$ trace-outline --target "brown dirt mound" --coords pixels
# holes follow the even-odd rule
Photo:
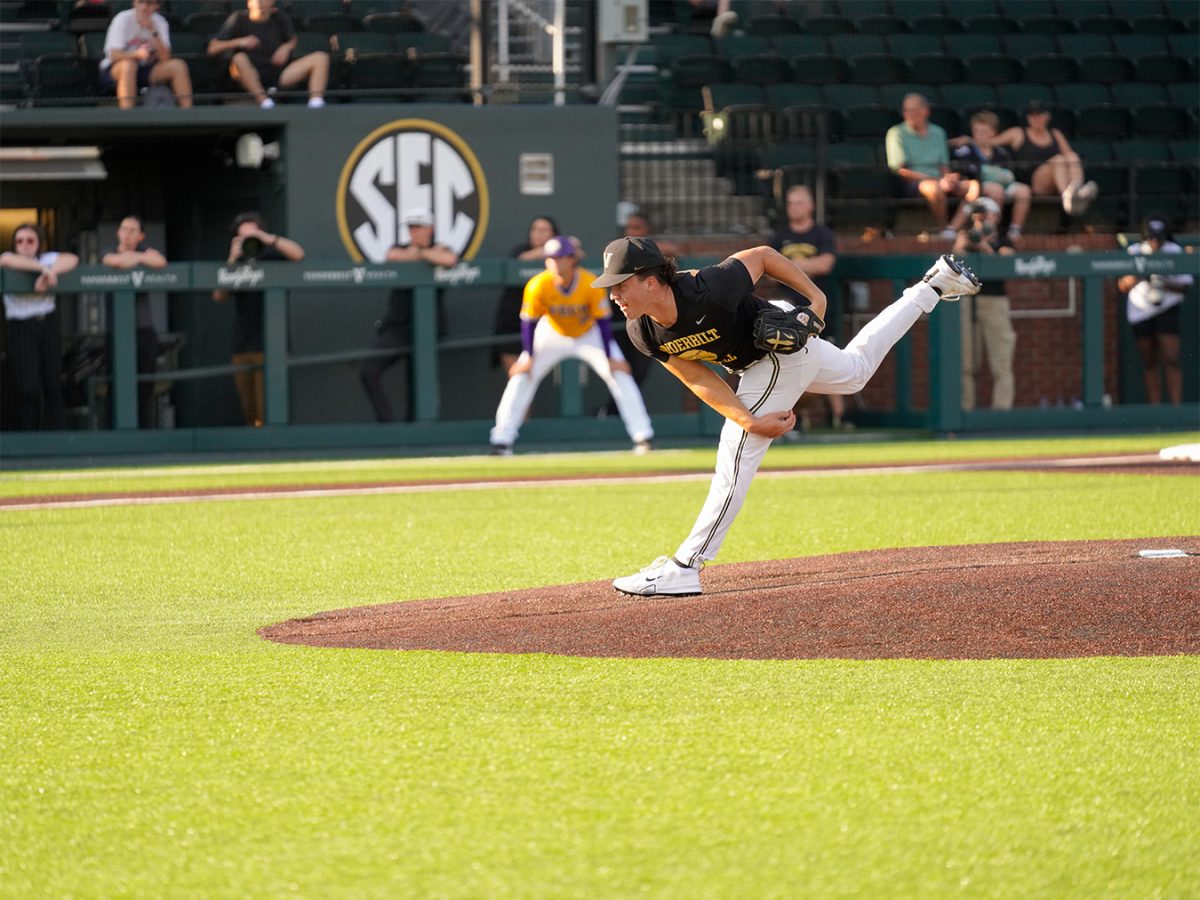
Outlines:
[[[396,603],[332,611],[263,628],[259,633],[271,641],[329,647],[505,653],[543,653],[595,657],[702,657],[727,659],[876,658],[1029,658],[1200,654],[1200,537],[1175,537],[1093,542],[1016,543],[865,551],[799,559],[712,566],[703,573],[705,595],[688,598],[634,598],[618,593],[605,581],[463,597]],[[1173,558],[1141,558],[1141,549],[1181,549],[1190,555]]]

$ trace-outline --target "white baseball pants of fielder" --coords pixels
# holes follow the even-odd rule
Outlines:
[[[538,388],[543,378],[565,359],[572,357],[582,360],[604,381],[615,402],[630,439],[635,443],[652,440],[654,432],[639,389],[631,374],[611,371],[607,351],[604,347],[599,328],[594,326],[576,339],[562,335],[543,316],[535,328],[533,342],[533,362],[530,370],[509,379],[497,410],[496,423],[490,434],[491,444],[510,446],[514,443]],[[623,359],[620,349],[613,346],[616,358]]]
[[[863,389],[890,350],[924,313],[931,311],[938,301],[938,294],[925,283],[911,287],[870,322],[842,349],[820,339],[811,339],[803,350],[786,356],[771,354],[750,366],[743,373],[737,389],[737,396],[754,415],[791,410],[804,392],[827,394],[853,394]],[[678,562],[692,567],[714,559],[742,505],[752,481],[773,439],[748,433],[727,419],[720,438],[715,474],[707,498],[692,530],[674,555]]]

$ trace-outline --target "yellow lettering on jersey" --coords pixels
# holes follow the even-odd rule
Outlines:
[[[718,330],[714,328],[700,333],[689,335],[665,343],[659,346],[660,351],[672,355],[678,355],[683,351],[711,343],[720,338]]]

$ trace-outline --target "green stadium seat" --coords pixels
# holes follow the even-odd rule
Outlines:
[[[304,30],[324,33],[331,35],[361,30],[361,21],[349,13],[316,13],[306,15],[299,21]]]
[[[891,54],[872,54],[853,58],[850,62],[851,78],[856,81],[865,84],[878,85],[891,84],[908,80],[910,76],[909,67],[901,57]]]
[[[948,137],[959,135],[965,133],[966,129],[965,123],[958,109],[949,105],[938,103],[930,103],[930,122],[939,126],[945,131]],[[898,121],[901,114],[896,113]]]
[[[842,120],[840,114],[829,106],[815,106],[807,105],[784,107],[779,116],[780,140],[807,141],[823,145],[828,142],[840,140],[841,136]]]
[[[405,53],[410,56],[427,53],[450,52],[452,48],[452,43],[448,35],[435,32],[399,32],[391,34],[393,46],[397,52]],[[644,56],[648,58],[655,49],[652,45],[639,48],[639,57]]]
[[[768,102],[764,89],[758,85],[746,83],[715,83],[701,87],[705,111],[715,112],[733,106],[766,106]]]
[[[105,57],[104,47],[107,33],[101,32],[88,32],[80,36],[79,46],[82,57],[90,62],[97,64]],[[171,36],[173,48],[173,53],[178,53],[177,44],[177,34],[173,32]]]
[[[1180,139],[1191,135],[1195,129],[1196,121],[1190,112],[1183,107],[1168,103],[1154,103],[1137,106],[1133,110],[1133,128],[1132,133],[1140,137],[1159,137],[1165,139]]]
[[[1089,83],[1061,83],[1055,85],[1056,104],[1071,108],[1079,108],[1092,105],[1112,103],[1114,98],[1105,84]]]
[[[393,52],[359,52],[355,49],[347,55],[345,65],[341,68],[342,83],[347,90],[357,92],[358,96],[352,97],[352,102],[380,102],[386,100],[394,101],[406,99],[411,84],[407,62],[404,56]],[[374,37],[388,37],[376,33]]]
[[[64,56],[79,55],[80,49],[79,40],[76,35],[53,31],[44,32],[23,32],[20,37],[20,55],[22,59],[33,59],[43,56]]]
[[[1164,15],[1168,11],[1161,0],[1109,0],[1109,13],[1122,18],[1129,19],[1145,15]]]
[[[851,34],[856,31],[854,19],[840,15],[824,14],[810,17],[804,21],[804,29],[805,33],[824,35]]]
[[[1134,107],[1157,103],[1170,103],[1170,98],[1164,85],[1145,82],[1118,82],[1109,86],[1112,102],[1128,107]]]
[[[1168,101],[1190,110],[1195,114],[1200,108],[1200,85],[1193,81],[1177,82],[1165,85]]]
[[[911,80],[938,85],[960,82],[966,80],[964,63],[958,57],[947,54],[925,54],[914,57],[908,61]]]
[[[820,89],[817,85],[790,82],[765,85],[764,90],[767,103],[779,109],[793,106],[814,105],[820,105],[824,102],[821,96]]]
[[[1136,34],[1113,35],[1111,39],[1115,52],[1133,58],[1154,53],[1166,53],[1170,50],[1166,37],[1160,34]]]
[[[797,34],[783,34],[770,37],[770,44],[775,52],[790,59],[800,56],[822,55],[829,53],[828,39],[821,35]]]
[[[1077,133],[1082,137],[1112,140],[1123,140],[1131,134],[1132,117],[1128,109],[1114,104],[1098,104],[1080,108],[1077,112]]]
[[[1168,142],[1171,158],[1174,162],[1200,163],[1200,142],[1189,139],[1187,140],[1173,140]]]
[[[912,30],[917,33],[933,34],[942,36],[962,34],[968,30],[962,20],[945,14],[917,15],[911,20]]]
[[[1065,16],[1050,14],[1036,14],[1022,17],[1020,21],[1024,32],[1030,34],[1057,35],[1073,33],[1078,30],[1074,20]]]
[[[1000,84],[1024,81],[1024,68],[1019,59],[1001,54],[988,54],[967,59],[965,65],[965,80],[979,83]]]
[[[907,16],[915,23],[918,19],[928,16],[940,16],[946,14],[946,8],[943,0],[902,0],[902,13]],[[924,29],[913,28],[916,32]]]
[[[845,141],[875,141],[882,143],[888,129],[903,120],[898,109],[878,104],[861,106],[851,106],[843,108],[843,124],[842,133]]]
[[[410,80],[416,91],[415,102],[467,102],[472,98],[467,88],[467,58],[461,54],[451,52],[422,54],[408,61]]]
[[[846,141],[839,144],[832,145],[828,148],[830,165],[842,167],[849,166],[878,166],[882,165],[880,157],[883,145],[881,141]]]
[[[1109,84],[1121,81],[1143,80],[1135,77],[1134,63],[1128,58],[1117,54],[1110,53],[1084,56],[1079,61],[1079,80]]]
[[[964,18],[964,24],[968,33],[1013,34],[1022,31],[1018,20],[1006,15],[992,14],[990,15],[972,15]]]
[[[1123,78],[1119,80],[1134,80],[1151,82],[1163,84],[1186,81],[1191,78],[1191,67],[1187,61],[1168,53],[1150,54],[1138,57],[1134,64],[1134,75],[1133,79]]]
[[[364,31],[388,34],[399,34],[425,31],[422,21],[412,14],[401,10],[390,12],[376,12],[365,15],[361,20]]]
[[[1106,15],[1111,11],[1107,0],[1055,0],[1054,7],[1058,14],[1074,20],[1079,20],[1085,17],[1099,15]]]
[[[1110,162],[1113,158],[1112,143],[1104,140],[1085,138],[1076,138],[1072,143],[1072,148],[1080,158],[1085,168],[1090,164]]]
[[[1165,15],[1157,15],[1153,16],[1136,16],[1129,20],[1131,29],[1135,34],[1152,35],[1168,35],[1178,33],[1186,33],[1187,25],[1180,19]]]
[[[849,76],[849,67],[843,58],[833,55],[827,54],[798,57],[791,59],[792,80],[801,83],[817,84],[838,83],[845,82]]]
[[[655,38],[653,43],[657,47],[660,67],[670,68],[675,59],[684,56],[706,56],[714,54],[714,48],[708,36],[695,34],[669,34]]]
[[[1025,61],[1034,56],[1059,53],[1056,38],[1051,34],[1041,33],[1014,33],[999,36],[1004,53]]]
[[[1058,85],[1073,83],[1078,81],[1079,75],[1079,67],[1075,60],[1057,53],[1029,56],[1024,58],[1024,68],[1025,78],[1030,81]]]
[[[940,36],[928,34],[906,33],[901,33],[884,37],[887,50],[906,59],[923,54],[939,54],[944,52],[944,45]]]
[[[850,82],[852,83],[831,83],[824,86],[821,90],[824,103],[834,108],[843,109],[852,106],[859,106],[882,105],[878,86]]]
[[[768,37],[780,34],[798,34],[802,32],[801,23],[795,18],[785,15],[755,15],[748,17],[745,21],[744,27],[746,34]]]
[[[714,38],[712,42],[713,47],[717,54],[731,60],[739,56],[762,55],[770,53],[772,49],[770,41],[765,37],[756,35],[732,34],[724,37]]]
[[[890,0],[838,0],[831,11],[842,15],[860,19],[871,16],[891,15],[893,11]],[[908,6],[905,0],[901,0],[907,14]]]
[[[732,61],[733,74],[736,81],[757,85],[764,85],[790,82],[792,76],[791,67],[784,57],[772,54],[735,57]]]
[[[1110,15],[1089,15],[1078,20],[1078,27],[1081,32],[1088,33],[1112,35],[1129,33],[1131,28],[1127,19]]]
[[[1046,84],[1030,82],[1002,84],[996,86],[997,93],[1002,104],[1015,110],[1019,111],[1031,100],[1038,100],[1048,105],[1056,104],[1056,96],[1053,88]]]
[[[877,34],[831,34],[827,39],[831,53],[846,58],[867,54],[878,54],[886,52],[887,48],[884,37]]]
[[[760,147],[756,154],[756,166],[761,169],[774,170],[786,167],[814,167],[817,162],[816,146],[810,142],[787,142]]]
[[[932,84],[920,82],[899,82],[879,86],[879,103],[901,109],[904,97],[913,93],[920,94],[930,102],[938,102],[940,88]]]
[[[96,75],[94,67],[75,54],[47,55],[20,61],[26,99],[36,105],[49,101],[87,99],[95,93]]]
[[[1177,57],[1194,61],[1200,57],[1200,36],[1194,33],[1188,33],[1172,34],[1167,37],[1168,52]]]
[[[1165,162],[1170,161],[1171,157],[1170,149],[1166,141],[1146,139],[1136,139],[1132,140],[1118,141],[1110,143],[1112,153],[1112,158],[1118,161],[1127,163],[1144,162]]]
[[[890,14],[882,14],[864,15],[859,11],[857,21],[858,32],[864,35],[872,34],[888,36],[902,34],[912,30],[909,20],[902,16]]]
[[[396,52],[391,35],[386,33],[357,31],[339,33],[329,37],[329,43],[332,51],[341,55],[347,62],[351,62],[357,57],[367,55],[391,54]]]
[[[940,90],[940,102],[949,106],[961,109],[966,107],[998,105],[1000,101],[995,86],[990,84],[971,82],[960,83],[943,85]]]
[[[1001,35],[985,33],[969,33],[953,37],[947,42],[950,46],[950,52],[964,59],[980,55],[999,54],[1006,52],[1003,44]]]
[[[184,17],[184,27],[188,32],[200,35],[204,39],[209,40],[218,33],[227,18],[226,14],[218,12],[199,12]]]
[[[1085,56],[1100,54],[1105,54],[1113,52],[1111,38],[1105,34],[1061,34],[1057,39],[1060,52],[1074,59],[1079,59]]]

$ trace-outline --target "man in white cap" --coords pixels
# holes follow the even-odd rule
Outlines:
[[[394,422],[395,415],[382,383],[383,373],[402,358],[404,349],[410,348],[412,337],[412,291],[409,287],[392,291],[386,315],[376,323],[377,337],[373,348],[377,350],[395,350],[394,354],[372,357],[364,362],[360,371],[360,378],[379,422]],[[435,222],[432,210],[425,207],[414,207],[405,212],[402,223],[408,234],[408,241],[394,246],[385,254],[385,262],[423,262],[436,267],[451,267],[457,264],[458,256],[451,248],[435,241]],[[438,315],[439,333],[444,331],[439,291]],[[410,396],[408,419],[412,418],[411,377],[409,383]]]
[[[509,455],[541,380],[568,356],[583,360],[605,382],[615,402],[636,454],[649,452],[654,431],[629,365],[615,342],[611,325],[611,310],[604,290],[590,286],[596,274],[578,266],[582,248],[577,238],[555,235],[543,247],[546,269],[526,282],[520,316],[523,351],[509,369],[509,380],[496,413],[496,423],[490,434],[492,455]]]

